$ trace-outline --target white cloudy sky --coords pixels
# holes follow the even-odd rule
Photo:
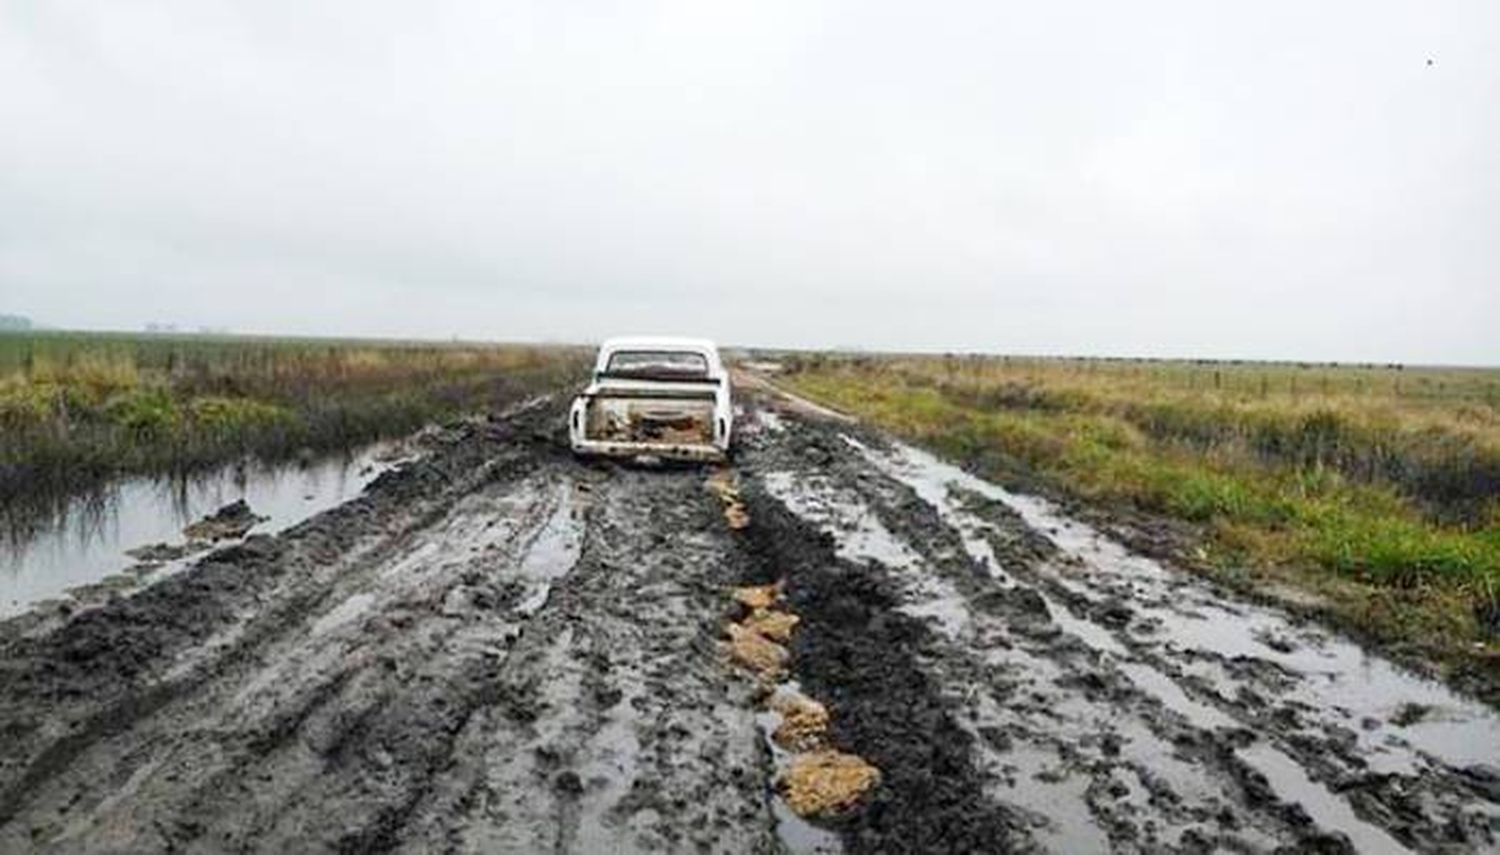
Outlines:
[[[152,320],[265,332],[588,340],[619,331],[673,331],[771,345],[1500,363],[1500,3],[1474,2],[870,2],[376,2],[0,0],[0,308],[59,326],[135,329]]]

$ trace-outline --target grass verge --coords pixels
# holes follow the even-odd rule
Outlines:
[[[1077,499],[1105,514],[1125,512],[1178,521],[1191,533],[1180,551],[1190,565],[1240,587],[1308,602],[1344,627],[1446,665],[1500,671],[1500,505],[1495,484],[1500,468],[1500,418],[1485,397],[1495,374],[1471,377],[1449,397],[1403,400],[1380,382],[1377,391],[1318,393],[1270,394],[1260,382],[1228,395],[1204,380],[1196,390],[1143,377],[1137,366],[1084,367],[1064,361],[1011,362],[935,357],[794,358],[783,384],[803,395],[860,417],[1000,481]],[[1276,382],[1281,389],[1293,367],[1277,367]]]
[[[584,376],[587,354],[573,348],[500,345],[67,333],[0,334],[0,509],[40,508],[124,474],[185,473],[248,456],[271,461],[336,450],[407,433],[431,422],[508,403]]]

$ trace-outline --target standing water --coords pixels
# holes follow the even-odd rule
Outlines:
[[[1209,733],[1238,730],[1254,735],[1251,744],[1231,748],[1236,758],[1261,775],[1281,800],[1298,804],[1318,826],[1345,834],[1359,852],[1394,852],[1407,848],[1359,812],[1348,793],[1395,775],[1409,788],[1424,779],[1441,780],[1470,822],[1491,827],[1500,810],[1491,796],[1473,797],[1464,781],[1493,779],[1500,764],[1500,716],[1481,702],[1455,693],[1442,683],[1411,672],[1341,636],[1310,626],[1273,606],[1225,599],[1215,589],[1129,549],[1043,498],[1011,492],[917,448],[898,443],[880,450],[846,436],[844,440],[880,470],[909,486],[958,528],[978,531],[991,524],[971,511],[965,492],[1009,507],[1030,529],[1043,533],[1074,565],[1044,564],[1036,568],[1037,579],[1095,605],[1118,594],[1133,612],[1129,625],[1111,627],[1075,614],[1046,594],[1042,596],[1061,628],[1114,664],[1140,691]],[[1315,778],[1294,756],[1300,748],[1304,754],[1322,753],[1322,779]],[[1294,714],[1283,734],[1255,703]],[[1257,683],[1252,662],[1277,675],[1277,681]],[[993,550],[970,554],[980,564],[994,560]],[[1337,746],[1355,759],[1339,760]]]
[[[45,601],[67,599],[83,587],[102,583],[121,590],[136,587],[192,563],[202,552],[173,561],[141,563],[125,552],[157,543],[184,544],[183,527],[241,498],[258,517],[269,517],[252,528],[252,533],[274,533],[357,496],[374,478],[394,465],[396,444],[380,443],[304,465],[292,464],[278,467],[228,466],[188,479],[130,478],[108,488],[103,494],[71,500],[62,512],[49,519],[11,527],[9,535],[0,539],[0,619],[18,615]]]

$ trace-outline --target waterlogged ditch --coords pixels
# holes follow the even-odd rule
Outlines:
[[[252,527],[256,533],[275,533],[354,497],[399,459],[404,449],[398,444],[380,443],[301,465],[232,465],[184,479],[130,478],[90,496],[75,499],[53,516],[13,521],[0,544],[0,620],[44,604],[104,598],[112,591],[129,591],[183,568],[194,556],[173,556],[170,551],[159,557],[146,553],[136,558],[126,553],[157,544],[183,544],[185,528],[233,502],[244,501],[252,513],[263,518]]]

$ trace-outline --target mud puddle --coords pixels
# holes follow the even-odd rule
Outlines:
[[[922,563],[920,555],[888,529],[854,492],[828,478],[814,474],[799,476],[787,471],[771,471],[762,477],[768,492],[795,514],[834,536],[836,555],[856,563],[871,561],[894,569],[910,571],[901,578],[905,584],[920,590],[900,607],[902,612],[918,619],[935,621],[950,636],[956,637],[963,629],[968,618],[959,593],[940,579],[916,572]]]
[[[268,468],[227,466],[188,480],[140,478],[127,479],[96,496],[75,499],[56,518],[9,527],[14,534],[0,541],[0,619],[14,616],[48,600],[69,600],[72,588],[87,597],[98,593],[91,586],[129,590],[168,574],[192,560],[192,555],[158,560],[130,558],[125,552],[159,543],[180,544],[184,528],[225,506],[243,499],[254,514],[269,517],[252,528],[257,533],[275,533],[358,495],[370,482],[397,463],[398,444],[380,443],[303,466],[291,465]]]
[[[586,502],[578,498],[578,486],[569,479],[556,488],[557,499],[555,509],[532,542],[519,568],[520,577],[531,587],[516,606],[516,612],[528,618],[544,606],[555,581],[575,567],[581,553],[584,528],[582,518]]]
[[[788,851],[797,855],[833,855],[844,851],[837,833],[816,826],[801,817],[791,809],[780,795],[773,792],[770,797],[772,814],[775,820],[778,839]],[[772,778],[778,778],[786,772],[795,756],[772,737],[783,724],[784,719],[773,698],[754,716],[765,747],[771,756]],[[777,687],[776,694],[786,696],[801,695],[801,688],[794,679]]]
[[[1500,758],[1500,717],[1483,704],[1461,697],[1442,684],[1408,672],[1346,640],[1270,608],[1234,600],[1198,580],[1166,568],[1064,514],[1044,499],[1011,493],[911,447],[895,443],[880,451],[850,438],[848,442],[881,471],[908,485],[971,542],[975,534],[1009,513],[1032,531],[1044,533],[1060,555],[1027,568],[1058,626],[1110,660],[1135,688],[1199,730],[1247,733],[1229,752],[1253,775],[1264,780],[1275,799],[1300,808],[1315,826],[1345,836],[1359,851],[1397,851],[1430,846],[1444,832],[1397,823],[1402,843],[1381,827],[1413,792],[1424,792],[1434,801],[1434,819],[1473,829],[1480,840],[1494,840],[1494,805],[1475,800],[1465,782],[1491,778]],[[1347,792],[1398,780],[1397,794],[1350,798]],[[987,565],[994,550],[970,550],[974,560]]]
[[[1409,771],[1428,757],[1456,767],[1500,761],[1500,714],[1479,702],[1462,697],[1439,682],[1413,674],[1339,636],[1264,606],[1231,600],[1149,558],[1131,553],[1122,545],[1089,526],[1068,518],[1047,500],[1016,494],[970,475],[918,449],[895,444],[901,467],[913,478],[955,486],[1006,505],[1080,564],[1083,582],[1063,583],[1100,603],[1130,598],[1124,606],[1134,611],[1126,638],[1133,647],[1164,650],[1168,658],[1230,665],[1218,669],[1189,664],[1186,670],[1203,676],[1222,697],[1244,689],[1246,678],[1233,673],[1254,668],[1250,660],[1273,664],[1273,672],[1299,677],[1281,685],[1287,698],[1330,713],[1338,723],[1357,728],[1360,742],[1382,772]],[[1414,720],[1402,721],[1401,711],[1417,711]]]

